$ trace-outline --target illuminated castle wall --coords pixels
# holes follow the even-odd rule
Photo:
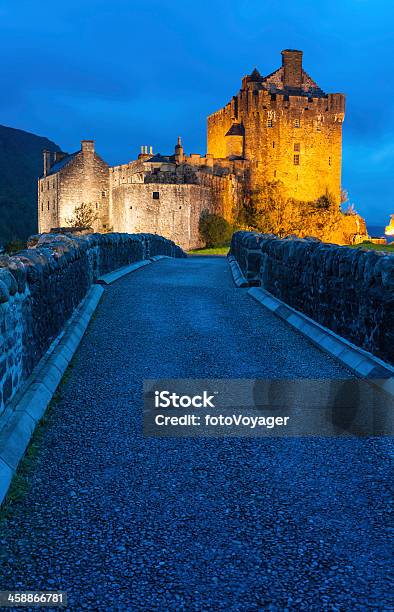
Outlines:
[[[342,126],[345,110],[345,96],[341,94],[325,94],[302,68],[302,51],[286,50],[282,52],[282,67],[264,78],[256,69],[242,80],[242,88],[225,107],[208,117],[207,143],[208,153],[217,158],[242,158],[251,161],[251,185],[255,186],[264,181],[280,180],[284,185],[286,195],[300,200],[312,201],[329,192],[339,205],[341,189]]]
[[[366,235],[365,223],[358,215],[346,216],[340,214],[342,125],[345,109],[345,97],[341,94],[325,94],[303,69],[301,51],[285,50],[282,54],[282,67],[264,78],[256,69],[242,80],[242,89],[225,107],[208,117],[208,153],[204,156],[196,154],[186,155],[179,138],[172,155],[153,154],[152,147],[143,146],[137,160],[110,168],[96,152],[93,141],[82,141],[81,149],[73,154],[44,152],[44,172],[38,183],[39,232],[46,232],[68,224],[75,208],[82,203],[89,204],[96,215],[94,230],[101,231],[158,233],[175,241],[186,249],[201,246],[198,227],[201,214],[205,211],[221,215],[231,223],[238,223],[254,191],[267,182],[280,181],[287,197],[299,201],[301,207],[314,206],[315,200],[329,193],[335,201],[317,218],[305,210],[303,226],[296,229],[299,236],[314,235],[329,242],[350,243]],[[291,206],[286,214],[291,217]]]

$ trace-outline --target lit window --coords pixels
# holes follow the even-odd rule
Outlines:
[[[152,194],[152,198],[157,200],[161,197],[160,196],[159,192],[153,192]]]
[[[268,128],[272,128],[273,126],[273,120],[271,119],[267,119],[267,126]]]
[[[300,126],[300,119],[298,118],[296,119],[294,119],[293,125],[295,128],[299,128]]]
[[[296,152],[300,152],[300,143],[294,143],[294,151]]]
[[[299,165],[300,163],[300,157],[297,153],[297,155],[294,155],[294,165]]]

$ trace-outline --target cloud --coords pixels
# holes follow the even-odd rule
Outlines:
[[[232,3],[225,0],[201,0],[197,8],[187,4],[166,4],[158,0],[143,4],[124,0],[94,0],[58,2],[41,0],[40,10],[29,0],[4,0],[0,7],[0,83],[3,94],[0,98],[0,122],[46,135],[70,150],[77,147],[80,139],[90,133],[96,135],[98,148],[111,163],[131,158],[140,144],[151,144],[163,152],[169,152],[178,133],[182,134],[188,151],[205,152],[205,116],[221,107],[238,91],[242,77],[256,65],[265,74],[280,66],[280,50],[290,47],[304,49],[304,67],[325,91],[343,91],[347,97],[347,110],[344,128],[344,183],[359,208],[369,215],[387,216],[391,203],[394,120],[392,68],[394,41],[392,36],[393,4],[383,1],[375,11],[367,1],[344,0],[334,4],[329,0],[313,3],[305,1],[241,0]]]

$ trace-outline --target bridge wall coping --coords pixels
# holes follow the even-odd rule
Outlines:
[[[275,235],[241,231],[233,234],[229,256],[235,259],[242,273],[250,285],[260,286],[276,298],[363,349],[394,365],[394,256],[384,252],[354,249],[345,246],[323,243],[318,239],[311,237],[301,239],[294,235],[280,240]]]

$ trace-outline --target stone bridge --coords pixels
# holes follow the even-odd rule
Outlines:
[[[147,235],[140,237],[41,238],[39,246],[3,262],[0,274],[3,402],[3,424],[6,428],[20,409],[19,431],[8,430],[9,449],[0,435],[1,481],[4,493],[14,472],[19,440],[34,430],[37,405],[48,401],[58,387],[4,501],[0,525],[1,558],[0,590],[62,590],[68,593],[68,609],[81,610],[387,610],[387,596],[390,461],[386,439],[372,436],[326,437],[194,437],[160,438],[143,436],[142,384],[145,379],[294,379],[355,380],[354,371],[316,346],[305,336],[235,285],[225,257],[187,257],[171,242]],[[79,346],[59,387],[54,373],[56,348],[63,342],[64,368],[73,353],[67,338]],[[232,245],[242,273],[248,276],[248,260]],[[117,279],[111,272],[122,266],[135,271]],[[27,392],[39,402],[20,407]],[[76,308],[87,294],[91,301],[83,311]],[[67,321],[77,313],[80,317],[69,330]],[[135,262],[157,260],[137,268]],[[45,399],[40,383],[48,385]],[[256,281],[257,268],[249,277]],[[39,367],[47,359],[44,373]]]

